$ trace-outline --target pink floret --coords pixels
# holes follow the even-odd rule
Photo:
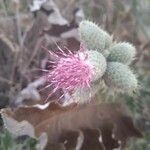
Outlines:
[[[80,88],[89,87],[90,85],[92,74],[92,70],[91,66],[87,63],[86,58],[87,60],[87,56],[86,52],[80,52],[76,54],[68,54],[67,57],[61,57],[57,63],[54,65],[56,65],[54,69],[49,72],[47,76],[47,80],[54,85],[56,89],[60,89],[61,88],[69,92],[76,90],[78,88]]]

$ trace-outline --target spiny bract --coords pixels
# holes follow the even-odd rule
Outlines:
[[[104,80],[107,86],[109,87],[117,90],[123,92],[131,93],[136,90],[138,85],[137,80],[135,76],[131,71],[128,66],[125,65],[121,63],[117,62],[111,62],[107,64],[107,68],[104,76]]]
[[[92,97],[93,99],[93,96],[97,93],[100,88],[100,81],[99,80],[91,84],[90,88],[78,89],[71,95],[71,97],[75,103],[76,102],[84,103],[91,100]]]
[[[136,50],[134,46],[133,47],[130,43],[124,42],[120,43],[118,43],[111,47],[110,49],[110,53],[107,59],[109,60],[107,61],[120,62],[126,64],[130,64],[134,58],[136,54]]]
[[[82,21],[79,26],[79,30],[81,41],[85,43],[86,44],[88,49],[97,50],[101,52],[103,52],[106,47],[110,47],[109,46],[112,42],[112,38],[107,32],[103,30],[98,26],[94,23],[89,21]]]
[[[103,76],[105,72],[106,68],[106,60],[104,56],[100,53],[97,51],[89,50],[91,51],[87,51],[88,58],[87,59],[87,60],[89,64],[93,69],[93,73],[94,71],[92,78],[92,82],[96,81],[97,80]]]

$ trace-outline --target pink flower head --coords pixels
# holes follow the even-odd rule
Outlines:
[[[64,53],[61,49],[61,56],[58,56],[56,53],[52,55],[56,55],[57,55],[58,59],[57,60],[54,64],[54,66],[52,70],[49,70],[48,74],[47,75],[47,81],[49,82],[55,87],[53,91],[50,95],[55,92],[59,89],[64,89],[62,90],[68,93],[72,92],[79,88],[91,87],[90,86],[91,80],[93,72],[92,67],[86,60],[87,60],[88,56],[85,49],[84,51],[82,46],[81,48],[80,46],[80,50],[77,52],[75,54],[68,50],[69,52],[68,54]],[[52,54],[52,52],[50,52],[51,54]]]

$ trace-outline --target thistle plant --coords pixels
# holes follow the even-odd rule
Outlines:
[[[48,82],[55,87],[53,91],[49,96],[55,92],[59,89],[61,89],[64,91],[64,95],[70,95],[69,100],[71,98],[77,102],[81,103],[85,102],[91,98],[98,90],[102,86],[100,81],[103,81],[107,86],[113,90],[125,93],[131,93],[135,91],[138,87],[138,83],[135,75],[133,74],[128,65],[132,62],[136,54],[136,48],[129,43],[125,42],[120,43],[113,42],[112,36],[98,26],[94,23],[89,21],[82,21],[79,26],[79,32],[81,41],[81,45],[80,50],[74,53],[68,50],[68,54],[64,53],[61,49],[62,55],[60,56],[57,55],[57,61],[53,62],[55,66],[52,70],[48,71],[47,78]]]

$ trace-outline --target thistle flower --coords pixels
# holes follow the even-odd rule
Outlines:
[[[83,89],[90,88],[91,83],[94,82],[100,78],[104,73],[106,69],[106,61],[104,56],[98,52],[96,51],[88,51],[82,48],[78,51],[79,52],[73,53],[70,51],[69,50],[69,54],[65,54],[61,49],[62,55],[60,56],[57,55],[58,59],[55,63],[54,61],[54,68],[48,72],[47,76],[46,74],[47,80],[49,83],[50,81],[50,85],[48,86],[52,86],[51,85],[55,87],[53,91],[49,94],[48,98],[55,92],[59,89],[63,89],[64,92],[68,93],[72,93],[79,89]],[[53,55],[56,55],[56,54],[53,53]]]

